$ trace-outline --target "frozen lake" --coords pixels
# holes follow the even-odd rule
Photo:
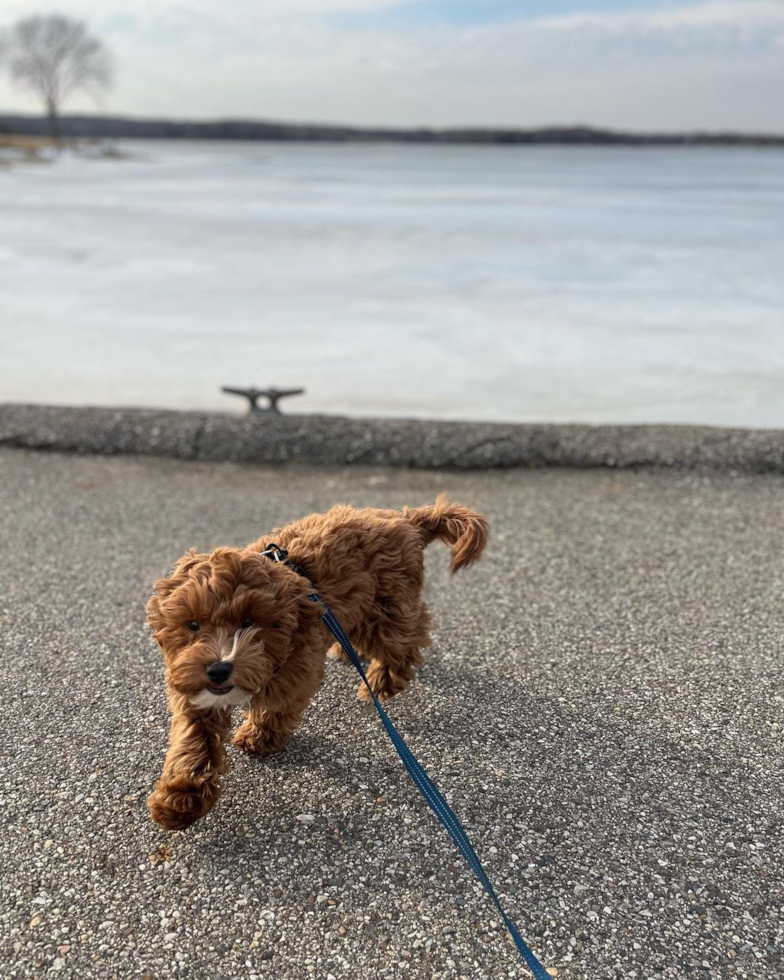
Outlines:
[[[288,410],[360,414],[605,422],[669,421],[784,427],[784,152],[767,150],[361,146],[127,142],[132,160],[78,160],[0,168],[0,400],[242,409],[239,400],[219,394],[221,384],[305,386],[309,391]]]

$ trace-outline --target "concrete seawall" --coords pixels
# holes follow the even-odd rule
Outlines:
[[[558,424],[518,424],[424,420],[366,419],[316,415],[249,416],[127,408],[71,407],[0,404],[0,445],[40,450],[102,455],[135,454],[207,461],[225,461],[261,464],[300,463],[342,465],[368,464],[418,468],[481,469],[554,466],[627,468],[632,467],[729,470],[784,473],[784,430],[750,430],[681,425],[598,426]]]

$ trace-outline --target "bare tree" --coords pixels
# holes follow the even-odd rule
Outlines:
[[[97,92],[109,86],[112,79],[111,59],[103,43],[89,34],[84,23],[59,15],[31,16],[21,20],[7,32],[0,45],[0,58],[7,64],[11,77],[19,86],[33,91],[42,99],[46,110],[50,137],[57,143],[60,139],[60,112],[65,101],[77,91]]]

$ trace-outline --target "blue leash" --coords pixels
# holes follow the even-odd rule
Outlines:
[[[516,927],[506,913],[475,851],[462,826],[446,801],[418,761],[413,755],[385,711],[370,685],[358,655],[338,620],[315,588],[308,598],[323,605],[324,613],[322,620],[346,654],[364,682],[388,735],[413,781],[468,863],[492,900],[513,939],[519,953],[536,980],[551,980],[550,976],[520,935]],[[260,554],[274,561],[286,565],[313,584],[306,569],[288,557],[288,551],[275,544],[269,544]]]
[[[321,603],[324,609],[323,622],[334,636],[358,672],[369,692],[381,720],[409,775],[460,851],[489,895],[513,939],[518,951],[536,980],[551,980],[550,976],[525,942],[506,913],[468,837],[451,808],[408,747],[387,714],[369,684],[359,657],[338,620],[317,592],[309,596],[312,601]]]

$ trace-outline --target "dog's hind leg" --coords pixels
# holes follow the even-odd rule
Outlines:
[[[327,652],[327,658],[334,661],[338,661],[349,662],[349,659],[339,643],[335,642],[329,649]]]
[[[413,610],[387,599],[383,601],[381,614],[364,639],[362,645],[371,660],[366,675],[372,690],[381,701],[385,701],[406,690],[414,676],[415,668],[423,663],[420,649],[430,645],[429,627],[430,619],[426,606],[417,598],[413,604]],[[358,694],[359,700],[370,701],[370,696],[364,683],[359,686]]]

